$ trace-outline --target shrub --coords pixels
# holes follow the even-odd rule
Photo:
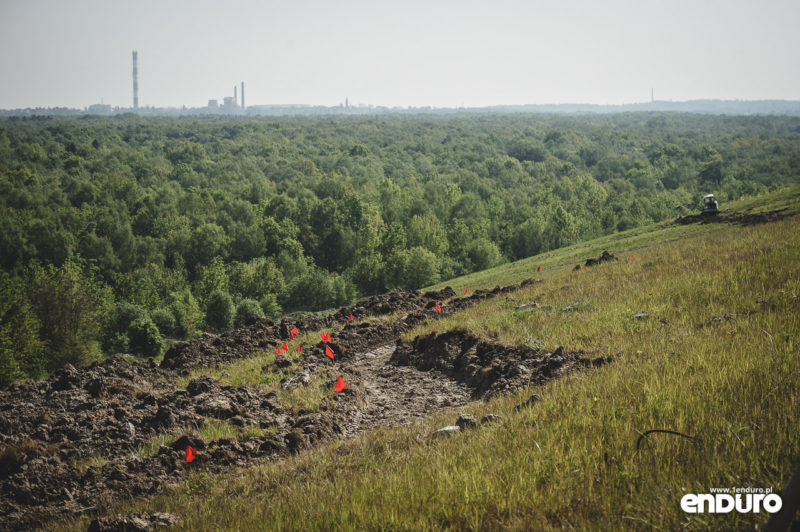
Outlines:
[[[203,318],[199,305],[197,301],[188,289],[170,293],[170,302],[168,307],[174,318],[175,322],[173,331],[176,337],[183,339],[189,338],[195,336]]]
[[[265,317],[274,320],[280,319],[282,312],[281,306],[277,303],[277,298],[275,294],[268,294],[263,297],[259,303]]]
[[[158,329],[151,319],[138,319],[131,324],[128,332],[129,346],[131,353],[138,356],[155,357],[159,356],[163,351],[163,342]]]
[[[218,332],[226,331],[232,329],[234,318],[234,305],[230,294],[220,290],[216,290],[210,296],[208,302],[206,314],[206,324],[212,330]]]
[[[434,284],[440,280],[440,261],[433,253],[422,247],[414,247],[409,251],[407,267],[403,276],[403,285],[405,288],[416,289]]]
[[[156,326],[161,334],[165,336],[173,334],[176,324],[176,318],[170,310],[165,308],[160,308],[151,312],[150,317],[153,322]]]
[[[242,299],[236,307],[236,311],[234,319],[234,326],[238,328],[246,324],[254,318],[263,318],[264,314],[258,302],[252,299]]]
[[[281,296],[281,301],[285,309],[322,310],[344,305],[350,303],[355,297],[355,286],[346,279],[336,274],[330,274],[322,269],[310,269],[299,278],[291,282]]]

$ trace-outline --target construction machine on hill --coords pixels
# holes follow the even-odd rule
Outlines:
[[[685,208],[690,209],[695,209],[700,211],[702,215],[713,216],[717,215],[719,212],[719,205],[713,194],[708,194],[703,197],[701,204],[688,203],[676,206],[676,209],[681,209]]]

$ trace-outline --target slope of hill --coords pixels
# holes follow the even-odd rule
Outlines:
[[[82,516],[59,524],[63,529],[84,529],[93,516],[171,513],[180,529],[366,529],[743,528],[766,522],[769,513],[686,514],[681,508],[681,496],[724,487],[782,489],[800,459],[798,332],[800,328],[800,244],[797,237],[800,188],[742,202],[711,224],[701,219],[651,226],[589,242],[452,281],[453,290],[389,293],[328,315],[311,315],[273,324],[262,321],[220,337],[205,337],[172,348],[159,368],[116,360],[81,370],[63,370],[43,383],[18,385],[2,393],[3,450],[1,503],[6,526],[26,527],[76,513]],[[435,437],[433,431],[454,422],[461,413],[487,420],[474,427],[467,416],[452,437]],[[607,248],[617,259],[586,267],[583,263]],[[319,332],[330,331],[334,360],[327,358]],[[200,450],[192,463],[184,459],[187,444]],[[332,389],[339,375],[348,385],[341,393]],[[285,340],[290,353],[275,354]]]

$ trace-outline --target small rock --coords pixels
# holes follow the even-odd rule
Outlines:
[[[226,399],[215,397],[210,397],[196,407],[197,412],[201,414],[215,417],[219,419],[227,419],[234,416],[238,413],[231,403]]]
[[[309,373],[305,371],[301,371],[296,374],[290,378],[282,384],[282,388],[286,390],[308,385],[311,381],[311,377]]]
[[[168,527],[177,524],[180,520],[177,516],[168,513],[162,512],[158,512],[150,515],[150,519],[153,524],[164,527]]]
[[[638,320],[646,319],[650,317],[649,313],[644,311],[640,311],[636,313],[633,317]]]
[[[539,306],[538,302],[534,301],[532,302],[527,303],[517,306],[515,310],[522,310],[530,308],[539,308]]]
[[[452,436],[461,431],[461,427],[454,425],[452,426],[447,426],[437,430],[433,433],[433,437],[447,437]]]
[[[473,428],[477,426],[477,422],[475,416],[470,414],[461,414],[456,422],[456,424],[460,429],[464,429]]]
[[[575,310],[580,304],[580,302],[573,302],[562,309],[563,312],[569,312]]]
[[[541,396],[538,394],[532,394],[529,399],[521,404],[516,406],[514,409],[515,412],[519,412],[523,408],[528,407],[541,400]]]
[[[481,418],[480,423],[482,424],[500,421],[503,418],[499,415],[495,414],[487,414]]]

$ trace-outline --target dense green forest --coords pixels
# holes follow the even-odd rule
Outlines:
[[[597,116],[506,115],[252,118],[246,117],[162,118],[130,115],[0,119],[0,384],[115,352],[157,357],[168,341],[231,328],[257,315],[275,318],[289,311],[326,309],[393,287],[417,288],[573,243],[675,216],[675,207],[712,191],[722,201],[800,182],[800,118],[704,116],[672,113],[629,113]]]

